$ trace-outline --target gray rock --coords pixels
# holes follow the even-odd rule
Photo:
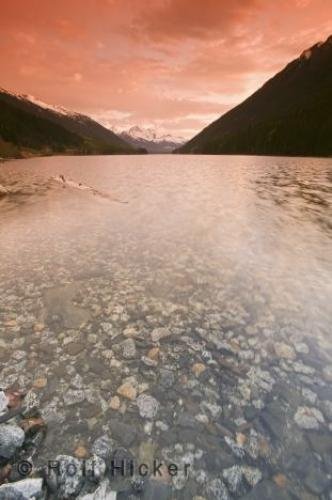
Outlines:
[[[86,476],[91,482],[95,482],[98,483],[105,476],[106,468],[106,464],[104,459],[99,456],[95,454],[94,455],[85,461],[85,468]]]
[[[314,405],[317,401],[317,396],[314,392],[307,388],[303,388],[302,390],[302,394],[305,400],[309,402],[310,404]]]
[[[0,392],[0,415],[6,411],[7,410],[8,400],[5,394],[1,389]]]
[[[91,448],[91,452],[98,457],[102,458],[107,464],[110,461],[115,445],[114,441],[107,435],[102,435],[94,441]]]
[[[85,384],[81,376],[77,372],[74,377],[70,380],[70,384],[73,388],[81,390],[84,389]]]
[[[237,465],[233,465],[235,466],[223,470],[222,475],[223,479],[228,487],[231,493],[235,494],[238,496],[244,495],[245,491],[243,479],[243,473],[241,467]]]
[[[170,336],[171,334],[170,330],[167,328],[161,327],[159,328],[155,328],[151,333],[151,338],[153,342],[157,342],[165,338]]]
[[[59,400],[60,399],[56,398],[52,400],[47,404],[40,408],[40,413],[42,417],[48,424],[51,423],[55,423],[58,425],[64,422],[66,418],[65,416],[65,412],[64,410],[59,408],[60,404],[59,405]]]
[[[24,415],[28,415],[28,414],[36,409],[40,408],[41,404],[40,401],[40,397],[37,393],[32,390],[29,390],[24,399]]]
[[[265,391],[270,392],[275,384],[275,380],[268,371],[261,370],[261,368],[257,367],[251,367],[247,374],[248,379],[252,388],[259,388]]]
[[[125,359],[128,359],[135,358],[136,354],[136,346],[135,341],[133,338],[129,338],[127,339],[121,343],[122,354]]]
[[[201,403],[201,407],[207,409],[211,415],[213,419],[218,419],[220,416],[222,412],[222,407],[219,405],[210,403],[206,401],[204,401]]]
[[[241,466],[241,469],[246,480],[248,484],[252,487],[256,486],[262,479],[262,477],[263,477],[261,472],[258,468],[249,466]]]
[[[153,396],[145,394],[141,394],[137,399],[137,407],[138,405],[140,415],[142,418],[146,418],[151,419],[155,418],[158,412],[160,404],[159,403]]]
[[[205,492],[207,496],[208,499],[221,500],[230,500],[230,496],[226,487],[224,483],[219,479],[212,479],[205,487]]]
[[[151,359],[150,358],[146,356],[142,356],[142,358],[141,359],[144,364],[149,367],[157,367],[158,365],[158,361]]]
[[[175,378],[174,373],[170,370],[165,369],[161,369],[160,372],[160,383],[162,386],[163,387],[167,389],[172,387],[173,386],[175,382]]]
[[[235,456],[239,458],[244,458],[245,454],[245,450],[234,441],[231,437],[227,436],[224,437],[226,443],[229,447]]]
[[[58,455],[55,460],[56,468],[50,470],[46,480],[50,487],[56,489],[57,495],[62,499],[67,499],[79,494],[84,482],[83,467],[81,461],[71,456],[65,455]]]
[[[309,353],[309,349],[307,345],[306,344],[302,342],[299,342],[294,344],[295,350],[299,353],[303,354],[307,354]]]
[[[30,478],[19,481],[7,484],[0,486],[0,500],[22,500],[39,499],[43,498],[43,478]]]
[[[314,368],[307,365],[301,362],[294,362],[292,365],[293,370],[297,373],[303,374],[306,375],[312,375],[315,373],[315,369]]]
[[[302,428],[308,430],[318,429],[320,423],[324,423],[324,418],[321,412],[317,409],[313,407],[299,407],[294,415],[294,419],[298,426]]]
[[[12,457],[17,449],[21,447],[24,441],[25,435],[23,430],[19,427],[15,425],[3,424],[0,427],[0,456],[8,459]]]
[[[83,390],[78,390],[70,389],[64,394],[63,399],[64,397],[64,403],[69,406],[72,405],[78,404],[83,402],[85,398],[85,394]]]

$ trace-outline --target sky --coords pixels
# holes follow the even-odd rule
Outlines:
[[[32,95],[50,104],[59,105],[90,115],[108,127],[126,129],[134,125],[157,128],[161,132],[189,138],[249,95],[304,50],[332,34],[332,0],[0,0],[0,87],[16,92]]]

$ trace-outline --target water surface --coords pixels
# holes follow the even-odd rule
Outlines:
[[[0,165],[0,184],[8,190],[0,199],[0,363],[0,385],[32,389],[28,397],[37,399],[49,426],[42,456],[53,458],[58,453],[73,453],[79,444],[88,448],[96,437],[106,433],[140,460],[153,457],[178,463],[191,462],[189,478],[179,475],[171,480],[177,498],[191,498],[197,495],[221,499],[221,479],[231,495],[241,497],[260,484],[276,487],[298,498],[317,498],[328,493],[328,474],[332,467],[332,339],[331,335],[332,301],[332,216],[331,211],[332,159],[203,156],[125,156],[117,157],[58,157],[11,161]],[[59,174],[90,186],[111,198],[63,186],[52,179]],[[155,399],[156,413],[143,417],[137,402],[143,393]],[[235,488],[227,471],[236,464],[242,485]],[[126,398],[120,388],[125,383],[135,390],[132,399]],[[157,327],[166,336],[155,342]],[[304,481],[310,472],[312,479]]]

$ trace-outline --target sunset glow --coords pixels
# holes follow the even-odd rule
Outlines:
[[[328,0],[281,0],[277,2],[265,0],[152,0],[1,0],[0,32],[1,56],[0,62],[0,87],[17,92],[31,94],[49,103],[60,105],[91,115],[106,125],[125,128],[133,125],[154,126],[170,133],[188,138],[247,96],[310,45],[327,37],[332,31],[332,2]]]

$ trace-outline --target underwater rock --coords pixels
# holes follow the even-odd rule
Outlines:
[[[21,447],[23,443],[25,438],[25,434],[23,430],[19,427],[15,425],[5,424],[0,424],[0,457],[8,459],[12,457],[15,453],[17,449]]]
[[[324,418],[321,412],[317,408],[311,407],[313,408],[307,407],[299,407],[294,415],[294,419],[298,426],[306,430],[317,430],[320,424],[324,422]]]
[[[160,405],[158,401],[152,396],[145,394],[141,394],[137,399],[137,407],[138,405],[140,415],[142,418],[153,419],[155,418],[158,412]]]
[[[33,499],[36,500],[44,498],[43,487],[43,478],[30,478],[10,483],[0,486],[0,500],[29,500]]]

